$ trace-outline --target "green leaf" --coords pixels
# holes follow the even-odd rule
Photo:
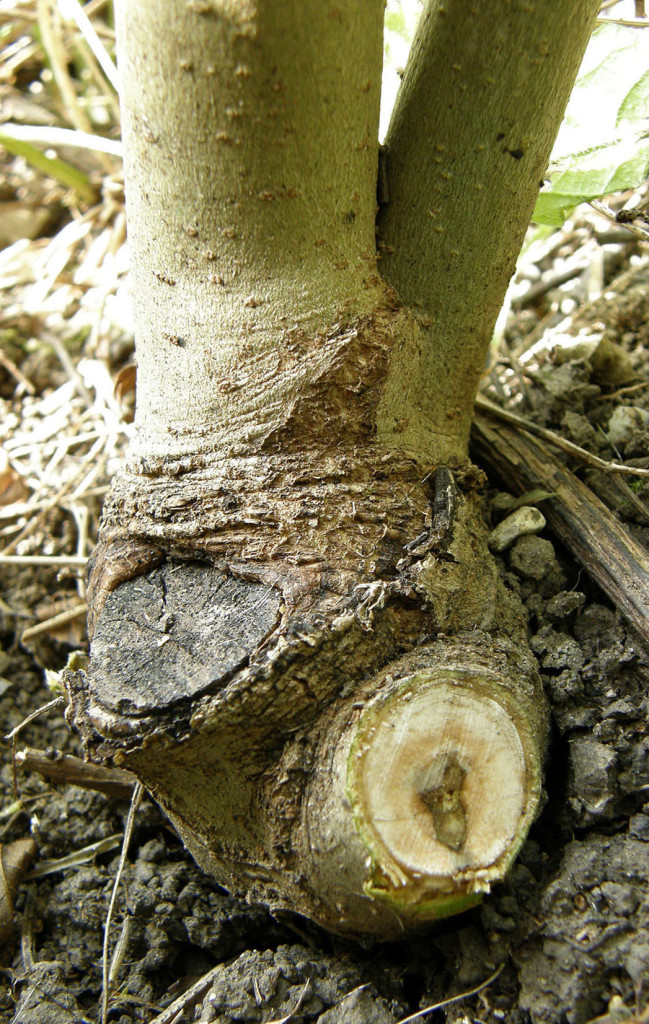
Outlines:
[[[560,226],[573,208],[580,203],[639,186],[649,172],[649,138],[643,137],[649,114],[649,33],[617,25],[602,25],[593,35],[556,142],[548,175],[550,180],[539,195],[532,219],[539,224]]]
[[[44,669],[45,678],[45,683],[48,690],[55,696],[63,695],[65,693],[65,689],[61,680],[61,673],[47,668]]]
[[[642,88],[639,84],[645,76],[649,62],[649,32],[617,25],[600,25],[593,34],[568,105],[553,151],[551,164],[562,162],[565,157],[571,157],[579,152],[611,142],[620,135],[619,129],[622,122],[635,122],[639,132],[645,129],[646,123],[638,123],[635,116],[620,114],[630,92],[639,87],[638,97],[642,96]],[[646,107],[638,112],[639,119],[646,118],[649,113]]]
[[[0,144],[12,154],[23,158],[39,171],[57,181],[66,188],[72,188],[83,201],[91,204],[97,201],[97,191],[91,184],[86,174],[59,158],[50,158],[34,145],[21,139],[14,138],[7,130],[11,127],[5,124],[0,134]]]
[[[535,506],[541,501],[558,496],[558,493],[537,488],[530,491],[526,492],[513,502],[508,510],[508,514],[523,506]]]
[[[649,117],[649,70],[647,70],[638,81],[634,83],[622,101],[618,111],[617,121],[618,125],[626,121],[634,122]]]
[[[385,15],[385,31],[397,34],[409,44],[411,40],[409,37],[408,26],[403,9],[401,7],[394,9],[387,9]]]
[[[572,209],[580,203],[638,186],[646,177],[649,170],[649,138],[638,140],[633,138],[618,141],[585,154],[578,154],[564,164],[563,168],[539,194],[532,218],[536,223],[557,226],[561,226]]]

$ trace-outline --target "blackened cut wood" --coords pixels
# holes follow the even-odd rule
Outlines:
[[[224,684],[233,672],[244,666],[279,622],[281,595],[275,588],[226,576],[215,567],[202,563],[170,560],[146,574],[123,583],[108,596],[96,622],[88,678],[92,698],[106,708],[128,714],[149,715],[185,699],[194,697]]]
[[[637,630],[645,641],[649,642],[649,555],[592,491],[558,460],[540,440],[482,413],[476,412],[472,432],[472,446],[476,462],[498,475],[508,489],[521,494],[536,488],[541,488],[557,495],[543,501],[542,508],[550,527]]]

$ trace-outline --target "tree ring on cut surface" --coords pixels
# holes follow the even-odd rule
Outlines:
[[[125,582],[109,594],[96,621],[88,677],[92,698],[104,708],[134,715],[151,714],[222,686],[229,676],[243,666],[280,621],[281,594],[277,588],[233,578],[207,563],[169,559],[159,567]]]
[[[357,827],[375,862],[397,884],[406,885],[409,879],[457,879],[470,873],[476,880],[499,877],[498,862],[509,860],[520,844],[523,819],[529,819],[530,792],[526,756],[518,726],[507,707],[488,692],[483,682],[470,687],[468,678],[440,671],[418,673],[386,699],[375,702],[363,713],[349,759],[348,786]]]

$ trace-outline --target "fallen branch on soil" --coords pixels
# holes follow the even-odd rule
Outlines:
[[[55,752],[52,754],[33,748],[28,747],[16,753],[15,764],[26,772],[34,771],[51,780],[100,792],[113,797],[130,800],[137,780],[133,774],[125,770],[106,767],[82,760],[76,757]]]
[[[472,438],[476,456],[481,464],[498,475],[519,493],[540,487],[557,495],[545,500],[543,511],[551,528],[635,628],[645,641],[649,643],[649,557],[645,549],[631,537],[626,529],[592,491],[550,453],[543,444],[521,432],[478,413],[474,421]]]
[[[428,1014],[446,1007],[473,996],[479,993],[489,986],[493,981],[497,979],[503,969],[504,964],[500,964],[496,970],[482,983],[471,990],[429,1006],[407,1017],[400,1020],[397,1024],[408,1024],[423,1017]]]
[[[109,993],[110,989],[109,936],[112,916],[132,834],[136,812],[145,791],[139,781],[134,788],[133,794],[125,827],[121,853],[118,868],[116,874],[104,927],[104,936],[102,958],[102,979],[101,1016],[102,1024],[107,1023]]]
[[[491,402],[482,395],[477,395],[475,403],[476,407],[483,410],[491,415],[539,437],[556,447],[578,458],[586,464],[607,473],[619,473],[643,477],[649,476],[649,469],[626,465],[604,460],[556,433],[510,411],[502,408]]]

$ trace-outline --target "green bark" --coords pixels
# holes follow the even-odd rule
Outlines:
[[[282,4],[204,0],[198,2],[133,0],[117,4],[129,238],[132,257],[138,358],[137,438],[133,451],[146,457],[241,449],[282,422],[295,397],[322,369],[334,325],[374,310],[381,287],[375,272],[375,190],[382,49],[380,0],[344,3],[283,0]],[[303,336],[311,340],[308,354],[299,349]]]
[[[447,455],[466,455],[473,400],[494,325],[512,275],[567,101],[599,8],[593,0],[514,2],[507,0],[468,4],[462,0],[440,0],[427,4],[420,21],[387,135],[387,172],[390,202],[382,207],[379,219],[380,272],[418,319],[423,336],[394,361],[385,391],[381,431],[387,441],[414,429],[402,425],[405,407],[419,409],[419,422],[438,450],[440,436],[448,438]]]

